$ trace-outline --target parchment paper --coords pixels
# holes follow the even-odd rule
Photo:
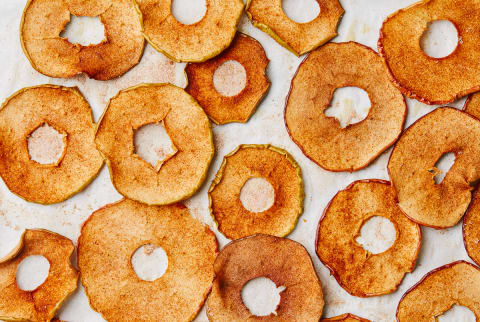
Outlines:
[[[365,299],[350,296],[342,289],[315,255],[314,246],[317,223],[325,206],[338,190],[342,189],[355,180],[366,178],[388,179],[386,168],[390,150],[383,154],[370,167],[355,173],[333,173],[325,171],[306,158],[288,136],[283,119],[284,102],[294,73],[302,59],[295,56],[276,43],[271,37],[252,26],[244,15],[239,29],[259,40],[263,45],[270,60],[268,72],[272,85],[268,94],[248,124],[233,124],[213,127],[216,150],[216,154],[205,183],[195,196],[185,202],[192,214],[214,230],[222,247],[228,242],[217,230],[208,210],[207,189],[224,156],[240,144],[272,144],[288,150],[302,167],[306,193],[305,210],[290,238],[301,243],[308,249],[322,282],[326,303],[323,316],[328,317],[347,312],[354,313],[374,321],[394,321],[397,304],[402,294],[430,270],[456,260],[469,260],[463,244],[460,224],[452,228],[439,231],[422,227],[423,243],[417,266],[413,273],[407,275],[397,291],[390,295]],[[26,0],[2,0],[0,4],[0,101],[23,87],[47,83],[78,86],[91,105],[94,113],[95,121],[99,118],[109,99],[121,89],[143,82],[171,82],[185,87],[184,64],[174,64],[148,45],[141,63],[121,78],[105,82],[92,80],[85,76],[79,76],[69,80],[48,78],[33,69],[20,48],[18,27]],[[80,232],[81,225],[95,209],[121,198],[112,185],[105,166],[99,176],[82,192],[62,203],[49,206],[43,206],[25,202],[11,193],[0,180],[0,256],[6,253],[16,244],[23,228],[45,228],[61,234],[76,242]],[[391,13],[414,2],[414,0],[341,0],[346,12],[339,27],[339,35],[334,41],[344,41],[353,40],[376,49],[381,22]],[[82,286],[62,307],[58,317],[67,321],[103,321],[102,317],[91,309]],[[435,108],[413,100],[408,100],[408,117],[406,126]],[[207,321],[204,308],[195,321]],[[457,320],[466,319],[467,315],[459,314]],[[462,100],[454,106],[462,106]]]

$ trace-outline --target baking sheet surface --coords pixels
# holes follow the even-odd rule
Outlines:
[[[228,241],[217,230],[208,210],[207,190],[224,156],[240,144],[272,144],[288,150],[302,167],[306,193],[305,210],[290,238],[301,243],[308,249],[322,282],[326,302],[324,316],[328,317],[350,312],[375,321],[394,321],[396,307],[402,294],[430,270],[456,260],[469,260],[464,247],[460,225],[439,231],[422,227],[423,243],[416,270],[412,274],[408,274],[397,291],[390,295],[365,299],[350,296],[337,283],[315,254],[314,245],[317,224],[324,208],[337,191],[344,188],[355,180],[371,178],[388,179],[386,168],[391,149],[384,153],[369,167],[355,173],[333,173],[325,171],[306,158],[288,136],[283,120],[284,103],[293,75],[302,59],[295,56],[276,43],[271,37],[252,26],[245,16],[241,19],[240,30],[252,36],[262,43],[270,60],[268,72],[272,85],[268,94],[247,124],[233,124],[213,127],[216,151],[206,182],[196,195],[185,203],[195,217],[207,224],[214,230],[222,248]],[[48,83],[70,86],[78,86],[91,105],[97,122],[110,98],[121,89],[143,82],[169,82],[185,87],[184,64],[174,64],[147,44],[142,62],[121,78],[105,82],[94,81],[83,75],[68,80],[48,78],[33,70],[21,49],[18,30],[25,0],[2,0],[0,6],[0,77],[1,81],[0,96],[1,101],[23,87]],[[82,192],[60,204],[45,206],[28,203],[9,192],[4,183],[0,181],[0,257],[12,248],[25,228],[45,228],[61,234],[76,242],[80,232],[81,225],[95,209],[122,198],[112,186],[106,166],[98,177]],[[414,2],[413,0],[341,0],[342,5],[346,12],[339,27],[339,35],[334,41],[355,41],[371,47],[375,50],[382,21],[391,13]],[[103,321],[102,317],[91,309],[81,285],[59,312],[59,318],[66,321]],[[435,108],[407,98],[408,108],[407,126]],[[204,308],[195,321],[207,321]],[[461,310],[457,318],[466,320],[468,316]],[[463,104],[462,100],[451,105],[459,107]]]

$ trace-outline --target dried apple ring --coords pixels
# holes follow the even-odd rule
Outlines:
[[[203,18],[194,24],[186,25],[178,21],[174,16],[171,9],[173,0],[134,0],[138,6],[140,15],[142,16],[145,38],[156,50],[161,52],[171,59],[178,62],[202,62],[219,54],[228,47],[234,38],[237,28],[238,23],[243,12],[244,5],[242,0],[206,0],[207,9]]]
[[[93,309],[99,312],[109,321],[192,321],[198,313],[211,289],[214,277],[213,264],[218,251],[216,238],[212,231],[192,217],[186,207],[180,204],[165,206],[149,206],[127,199],[108,205],[94,212],[83,225],[78,244],[78,263],[86,293]],[[168,257],[168,267],[164,275],[152,281],[141,280],[136,274],[131,263],[132,256],[138,248],[147,244],[163,248]]]
[[[268,34],[273,38],[281,45],[293,53],[298,56],[302,55],[324,44],[337,35],[337,27],[344,12],[343,8],[338,0],[316,0],[320,8],[320,12],[318,16],[310,22],[302,23],[298,23],[292,20],[284,13],[281,0],[247,0],[246,12],[254,26]]]
[[[5,101],[0,109],[0,171],[0,175],[9,189],[14,193],[28,201],[44,204],[58,203],[67,199],[85,188],[97,175],[103,164],[103,158],[96,148],[94,142],[95,125],[90,107],[88,103],[77,88],[71,88],[52,85],[44,85],[33,87],[25,88],[15,93]],[[64,151],[57,163],[47,165],[39,163],[31,159],[27,144],[28,136],[44,124],[48,124],[65,135],[64,140]]]
[[[480,269],[472,264],[464,261],[459,261],[438,268],[428,273],[415,285],[404,294],[397,307],[397,321],[402,322],[406,321],[429,322],[434,320],[448,310],[454,305],[460,305],[469,308],[475,316],[477,321],[480,320],[480,280]]]
[[[468,254],[477,264],[480,264],[480,194],[478,190],[474,194],[473,199],[465,215],[463,225],[463,235],[465,247]]]
[[[388,165],[389,174],[393,185],[397,193],[398,205],[409,218],[422,225],[440,229],[454,226],[462,217],[471,201],[473,188],[471,184],[480,179],[480,121],[466,113],[453,108],[445,107],[436,109],[417,121],[403,133],[393,150]],[[440,184],[435,183],[434,176],[440,171],[434,167],[436,163],[444,154],[452,151],[456,157],[455,162]]]
[[[207,116],[195,100],[182,89],[170,84],[143,84],[120,91],[110,101],[99,124],[95,140],[98,148],[106,158],[113,184],[120,193],[126,197],[148,204],[160,205],[173,203],[188,198],[198,190],[204,180],[214,153],[214,147],[211,126]],[[176,150],[175,154],[161,164],[161,168],[153,167],[134,153],[133,135],[135,130],[146,124],[158,123],[163,121],[166,130]]]
[[[321,283],[316,273],[310,257],[306,249],[300,244],[292,240],[261,234],[236,240],[228,244],[218,255],[214,265],[215,275],[212,291],[207,302],[207,315],[210,321],[235,321],[260,320],[264,319],[278,321],[319,321],[322,315],[324,303]],[[266,317],[259,317],[253,316],[243,302],[241,295],[242,288],[251,280],[260,277],[270,278],[277,286],[284,286],[276,313]]]
[[[293,79],[285,108],[285,122],[291,138],[302,150],[306,156],[323,168],[330,171],[356,171],[367,166],[396,141],[402,131],[407,109],[403,96],[390,81],[382,58],[372,50],[357,43],[349,42],[347,43],[330,43],[312,52],[302,63]],[[336,119],[325,115],[324,111],[329,107],[335,90],[347,86],[355,86],[363,89],[370,95],[371,107],[367,117],[362,121],[342,129]]]
[[[341,191],[331,200],[319,222],[316,243],[316,252],[321,261],[327,266],[338,282],[347,292],[354,296],[363,297],[369,297],[387,294],[394,292],[400,284],[406,274],[414,270],[421,243],[421,231],[419,226],[407,218],[397,206],[395,200],[395,192],[389,182],[380,180],[365,180],[352,183],[345,190]],[[355,240],[365,222],[375,216],[381,216],[390,220],[396,228],[396,239],[393,245],[387,250],[378,254],[373,254],[361,247]]]
[[[212,121],[218,124],[224,124],[234,122],[240,122],[245,123],[254,112],[257,106],[266,94],[270,86],[270,82],[266,74],[266,69],[269,61],[261,44],[253,38],[239,32],[229,48],[216,57],[202,63],[188,64],[185,69],[188,80],[188,84],[186,91],[196,99],[203,108]],[[214,82],[214,76],[216,71],[221,65],[232,61],[238,62],[244,69],[246,74],[245,86],[239,93],[232,96],[227,96],[223,95],[216,90]]]
[[[475,93],[468,97],[468,98],[465,103],[463,110],[467,113],[479,119],[480,119],[480,94]]]
[[[260,233],[283,237],[289,234],[294,228],[300,215],[303,211],[304,190],[301,170],[298,164],[288,152],[279,148],[268,145],[240,145],[236,150],[225,156],[224,160],[209,189],[209,196],[211,213],[218,225],[218,230],[231,239],[236,239]],[[273,202],[269,208],[259,212],[248,211],[243,205],[240,197],[242,189],[251,178],[261,178],[268,181],[273,189]]]
[[[75,248],[71,240],[55,233],[44,230],[28,230],[22,235],[21,243],[21,249],[17,254],[6,261],[0,263],[0,320],[15,321],[48,321],[52,320],[64,301],[77,287],[79,273],[72,267],[71,258]],[[17,268],[24,259],[33,255],[40,255],[47,259],[50,265],[49,274],[45,282],[32,291],[25,291],[18,288],[16,280]]]
[[[405,95],[428,104],[445,104],[480,89],[480,78],[477,67],[480,58],[479,51],[479,28],[477,22],[480,18],[480,9],[477,2],[470,0],[462,1],[461,5],[452,6],[451,0],[425,0],[391,14],[383,23],[378,44],[379,51],[384,58],[394,82]],[[455,51],[445,58],[434,58],[426,55],[422,49],[420,40],[429,23],[436,20],[447,20],[453,23],[457,30],[459,42]]]
[[[20,29],[20,39],[23,50],[33,68],[46,76],[68,78],[84,72],[90,77],[99,80],[107,80],[121,76],[137,64],[142,56],[145,42],[142,32],[142,27],[134,3],[130,0],[104,0],[100,1],[82,0],[28,0],[22,18]],[[59,37],[70,19],[71,14],[81,16],[99,16],[105,27],[105,40],[96,45],[83,46],[79,44],[72,44],[65,38]]]
[[[346,313],[339,316],[328,318],[322,319],[321,322],[334,321],[354,322],[358,322],[356,321],[363,322],[370,322],[370,320],[359,317],[350,313]]]

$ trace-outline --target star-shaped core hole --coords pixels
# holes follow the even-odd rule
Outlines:
[[[134,138],[135,154],[148,163],[158,172],[164,164],[178,152],[178,150],[168,134],[163,121],[157,123],[153,123],[144,125],[134,131]]]

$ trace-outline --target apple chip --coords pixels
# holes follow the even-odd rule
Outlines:
[[[478,190],[477,190],[474,195],[473,199],[465,215],[463,225],[463,234],[465,247],[468,254],[476,263],[480,265],[480,194]]]
[[[71,265],[71,257],[75,249],[72,241],[58,234],[44,230],[32,230],[28,229],[22,236],[17,254],[7,260],[0,263],[0,320],[15,321],[31,321],[40,322],[51,321],[67,297],[74,292],[77,287],[79,272]],[[16,280],[17,268],[24,259],[33,255],[39,255],[45,257],[50,264],[49,274],[45,282],[32,291],[25,291],[18,288]]]
[[[207,9],[203,18],[196,23],[188,25],[179,22],[174,16],[172,12],[172,4],[173,0],[133,0],[137,3],[143,24],[145,38],[156,50],[161,52],[171,59],[178,62],[202,62],[218,55],[229,46],[235,35],[238,23],[243,12],[244,5],[242,0],[206,0]]]
[[[357,43],[349,42],[347,43],[330,43],[310,53],[299,67],[292,81],[285,109],[285,121],[290,137],[299,146],[306,156],[323,168],[330,171],[356,171],[367,166],[388,148],[394,144],[402,131],[407,109],[404,99],[399,90],[391,83],[384,63],[381,57],[372,50]],[[354,85],[368,92],[371,103],[371,108],[366,118],[361,122],[342,128],[335,118],[326,116],[324,112],[330,106],[335,89]]]
[[[397,308],[397,321],[401,322],[405,321],[430,322],[447,311],[454,305],[460,305],[469,308],[474,314],[477,321],[480,319],[480,294],[478,291],[480,288],[480,268],[464,261],[458,261],[438,268],[430,272],[404,294]]]
[[[478,2],[474,0],[469,0],[453,3],[449,0],[422,0],[411,6],[399,10],[391,15],[384,21],[380,31],[378,46],[379,51],[384,58],[394,82],[405,96],[419,100],[427,104],[446,104],[480,89],[480,75],[476,69],[480,58],[479,53],[480,39],[478,31],[478,22],[480,18],[480,7]],[[457,28],[459,42],[455,50],[448,57],[434,58],[426,55],[421,47],[421,37],[428,27],[428,23],[438,20],[448,20]]]
[[[91,108],[77,88],[73,88],[50,85],[45,85],[21,89],[5,101],[0,109],[0,175],[9,189],[14,193],[28,201],[44,204],[58,203],[67,199],[85,188],[97,175],[103,165],[103,158],[96,148],[94,141],[95,124],[93,120]],[[57,162],[50,164],[42,164],[31,159],[27,143],[29,136],[45,123],[64,135],[64,150]]]
[[[212,292],[207,301],[207,315],[210,321],[239,321],[269,319],[276,321],[318,321],[322,314],[324,303],[321,283],[316,273],[310,257],[306,249],[300,244],[292,240],[261,234],[236,240],[227,245],[219,254],[214,264],[215,276]],[[270,279],[278,286],[286,287],[280,294],[281,298],[275,315],[271,314],[267,317],[259,317],[253,316],[243,302],[241,292],[246,283],[258,277],[265,277]]]
[[[143,54],[145,40],[142,33],[142,26],[134,4],[131,0],[104,0],[100,1],[62,0],[28,0],[22,18],[20,29],[20,39],[23,50],[34,69],[47,76],[54,77],[68,78],[84,72],[90,77],[99,80],[108,80],[121,76],[137,64],[140,60]],[[105,40],[96,45],[83,46],[79,44],[72,44],[65,38],[59,36],[70,21],[71,15],[99,17],[105,28]]]
[[[435,110],[418,120],[403,133],[393,150],[388,165],[389,174],[393,185],[397,193],[398,205],[408,217],[420,224],[440,229],[454,226],[460,221],[472,199],[472,186],[480,177],[480,121],[466,113],[453,108],[446,107]],[[435,166],[439,159],[445,154],[450,152],[455,154],[455,162],[441,183],[435,184],[434,177],[440,172]]]
[[[338,0],[316,0],[320,7],[320,14],[310,22],[302,23],[298,23],[292,20],[284,13],[281,0],[247,0],[246,12],[253,25],[265,32],[275,39],[278,43],[293,53],[298,56],[302,55],[324,44],[337,35],[337,27],[344,12],[343,8]]]
[[[180,204],[165,206],[149,206],[127,199],[108,205],[94,212],[83,225],[78,244],[78,263],[86,293],[93,309],[101,313],[107,321],[192,321],[198,313],[211,289],[214,276],[213,265],[218,249],[216,237],[210,229],[193,218],[187,208]],[[138,248],[145,245],[155,245],[162,248],[168,256],[168,267],[164,275],[157,279],[150,281],[140,279],[136,274],[131,263],[132,256]]]
[[[365,180],[352,183],[346,189],[341,191],[331,200],[319,222],[316,243],[316,252],[321,261],[326,265],[342,287],[352,295],[360,297],[369,297],[387,294],[394,292],[400,284],[406,274],[414,270],[421,244],[421,231],[419,225],[408,219],[396,205],[395,192],[389,182],[380,180]],[[394,244],[384,252],[377,254],[373,254],[363,248],[356,240],[364,223],[374,216],[380,216],[386,218],[392,222],[396,230],[396,238]]]
[[[188,198],[196,192],[203,182],[214,154],[214,147],[211,127],[208,117],[195,100],[182,89],[170,84],[143,84],[121,91],[111,99],[98,126],[95,141],[98,148],[106,158],[113,184],[120,193],[128,198],[148,204],[162,205],[174,203]],[[134,131],[147,124],[162,122],[176,150],[175,154],[171,156],[158,167],[154,167],[134,153],[134,144],[133,139]]]
[[[218,230],[231,239],[236,239],[259,233],[283,237],[289,234],[294,228],[300,215],[303,211],[303,203],[304,195],[302,175],[299,165],[287,151],[268,145],[241,145],[235,150],[226,156],[218,172],[209,189],[209,196],[211,213],[218,225]],[[266,179],[273,189],[273,203],[267,209],[256,212],[248,210],[242,203],[241,193],[247,182],[254,178]],[[258,188],[253,193],[262,196]]]
[[[234,122],[240,122],[245,123],[254,112],[257,106],[266,94],[270,86],[270,82],[266,74],[266,69],[269,61],[261,44],[253,38],[239,32],[229,48],[216,57],[202,63],[191,63],[186,66],[185,70],[188,80],[186,91],[196,99],[203,108],[212,121],[218,124],[224,124]],[[214,84],[214,76],[217,69],[224,64],[230,63],[231,61],[239,63],[245,70],[246,75],[245,86],[239,93],[231,96],[226,96],[219,93]],[[232,86],[232,84],[225,84],[225,86]]]
[[[354,322],[370,322],[370,320],[359,317],[350,313],[346,313],[348,314],[343,314],[339,316],[323,319],[322,318],[321,322],[334,321]]]

